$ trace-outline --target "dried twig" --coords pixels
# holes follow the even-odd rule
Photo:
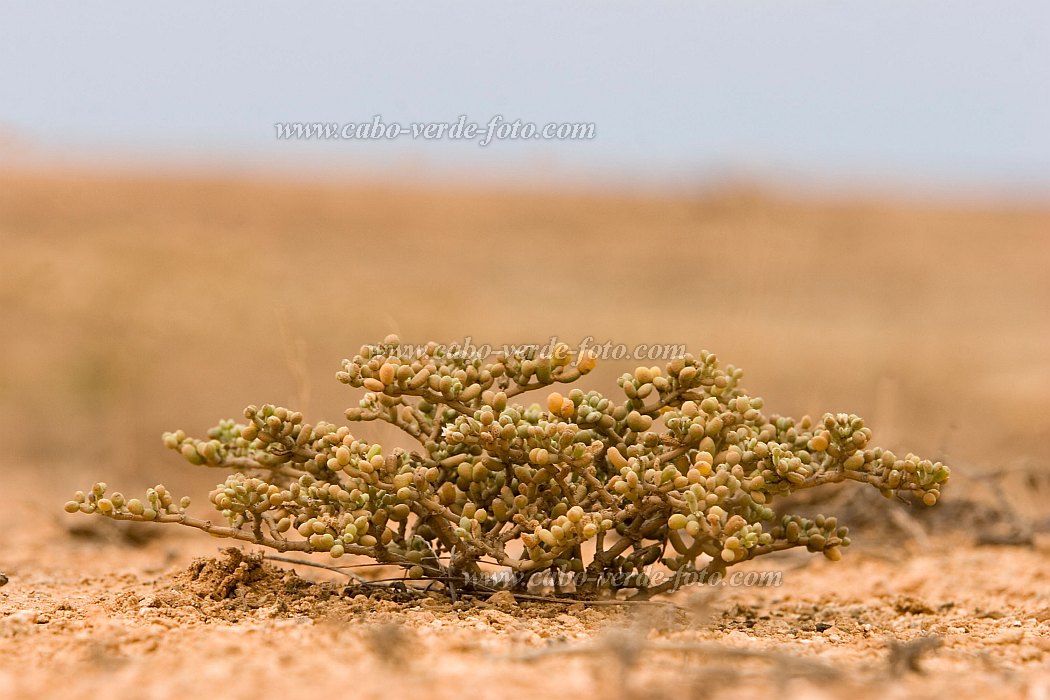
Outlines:
[[[841,672],[833,666],[820,661],[774,651],[733,647],[716,643],[694,642],[673,642],[651,641],[639,638],[627,645],[630,653],[635,656],[647,653],[673,653],[699,655],[705,660],[724,659],[744,659],[766,662],[776,666],[779,673],[795,676],[828,679],[840,677]],[[559,644],[520,654],[512,658],[518,661],[532,662],[549,656],[559,656],[565,654],[602,655],[616,653],[625,645],[625,635],[620,634],[608,639],[582,644]]]
[[[888,641],[889,650],[888,661],[889,670],[891,674],[898,674],[907,672],[922,673],[920,662],[921,658],[928,653],[941,647],[943,643],[941,637],[934,635],[928,635],[904,642],[897,641],[892,639]]]
[[[322,569],[341,574],[355,581],[365,584],[370,583],[370,581],[350,571],[345,570],[346,567],[332,565],[269,554],[263,554],[263,559],[273,561]]]

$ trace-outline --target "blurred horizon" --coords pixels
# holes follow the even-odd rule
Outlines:
[[[458,5],[359,8],[321,1],[299,11],[236,2],[216,7],[198,0],[163,9],[121,0],[108,3],[26,3],[7,8],[0,60],[14,68],[0,73],[0,166],[59,164],[283,174],[334,173],[366,178],[562,184],[678,190],[738,182],[832,194],[870,191],[910,197],[1050,199],[1050,46],[1050,7],[1043,3],[881,3],[876,7],[807,2],[753,7],[715,3],[654,3],[643,14],[621,3],[533,6]],[[586,141],[424,142],[405,136],[389,141],[278,141],[274,126],[280,122],[362,122],[378,115],[387,123],[453,122],[461,115],[483,124],[496,115],[537,123],[594,122],[596,138]]]

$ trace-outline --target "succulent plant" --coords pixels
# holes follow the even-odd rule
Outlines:
[[[385,421],[398,427],[419,444],[418,449],[387,449],[356,437],[347,426],[305,423],[302,414],[279,406],[247,407],[244,422],[222,421],[200,440],[179,431],[163,434],[164,444],[192,463],[229,472],[209,497],[225,522],[221,525],[187,515],[188,499],[176,500],[161,484],[149,490],[143,499],[126,498],[100,482],[67,503],[65,509],[121,520],[176,523],[283,552],[326,552],[333,558],[356,554],[403,568],[409,577],[437,579],[466,588],[479,586],[494,565],[511,574],[512,587],[523,587],[530,572],[570,572],[580,575],[583,593],[594,592],[600,581],[613,581],[642,597],[669,590],[673,576],[656,585],[642,571],[660,563],[673,574],[710,573],[773,552],[801,546],[836,561],[851,539],[834,517],[779,515],[773,508],[776,497],[835,482],[856,481],[876,486],[885,496],[935,505],[950,469],[910,454],[903,457],[871,445],[871,431],[853,414],[825,414],[819,421],[764,415],[763,402],[741,388],[742,371],[705,352],[674,359],[662,367],[640,367],[618,379],[621,400],[579,389],[548,391],[576,381],[596,365],[591,355],[574,359],[564,346],[547,358],[533,353],[501,354],[493,361],[451,354],[434,342],[413,358],[398,355],[399,340],[393,335],[344,362],[337,380],[367,393],[345,416],[351,422]],[[543,403],[515,403],[523,393],[547,389]]]

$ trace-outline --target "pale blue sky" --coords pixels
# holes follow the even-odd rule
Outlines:
[[[867,3],[797,1],[731,2],[328,3],[184,2],[157,4],[120,0],[107,2],[5,2],[0,27],[0,132],[44,151],[111,149],[134,157],[244,158],[280,161],[317,159],[358,168],[417,161],[431,168],[517,169],[539,165],[628,178],[672,173],[701,177],[730,173],[812,178],[841,183],[872,181],[1050,191],[1050,2],[898,1]],[[388,121],[452,121],[462,114],[482,123],[496,114],[535,122],[594,121],[597,137],[590,142],[500,142],[483,149],[471,142],[296,143],[276,141],[273,124],[279,121],[362,121],[378,114]]]

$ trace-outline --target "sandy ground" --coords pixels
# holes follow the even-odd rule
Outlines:
[[[443,596],[361,588],[314,569],[247,559],[239,549],[223,554],[194,538],[169,537],[141,546],[81,539],[60,549],[8,552],[8,583],[0,592],[0,696],[88,698],[115,695],[141,698],[297,696],[426,697],[502,694],[612,697],[708,697],[732,691],[736,697],[924,696],[1046,698],[1050,686],[1050,541],[1041,538],[1034,547],[972,546],[965,540],[940,536],[924,544],[861,548],[835,565],[814,557],[782,557],[753,568],[784,571],[780,587],[685,588],[655,605],[591,605],[517,601],[504,595],[451,602]],[[190,561],[190,552],[210,550],[212,557]]]
[[[434,697],[512,693],[631,697],[868,696],[1050,697],[1050,472],[1041,446],[1050,435],[1050,211],[1036,207],[860,201],[804,202],[745,190],[672,198],[381,186],[367,183],[322,186],[223,179],[0,172],[0,442],[5,494],[0,522],[6,545],[0,555],[0,697],[301,697],[304,693]],[[222,477],[189,467],[160,448],[159,432],[180,427],[196,434],[249,403],[280,402],[334,420],[355,399],[331,378],[343,356],[393,331],[411,340],[514,342],[587,337],[627,344],[669,342],[710,349],[747,370],[747,386],[775,412],[792,414],[845,410],[867,416],[880,445],[948,461],[957,470],[935,519],[891,516],[876,500],[832,502],[859,542],[840,563],[785,555],[754,566],[785,573],[779,588],[683,589],[660,605],[630,606],[448,599],[354,588],[329,572],[221,555],[221,542],[194,533],[115,530],[60,512],[71,492],[101,478],[128,494],[162,481],[178,494],[204,495]],[[589,378],[589,387],[608,389],[625,364],[605,363]],[[396,440],[380,428],[367,437]]]

